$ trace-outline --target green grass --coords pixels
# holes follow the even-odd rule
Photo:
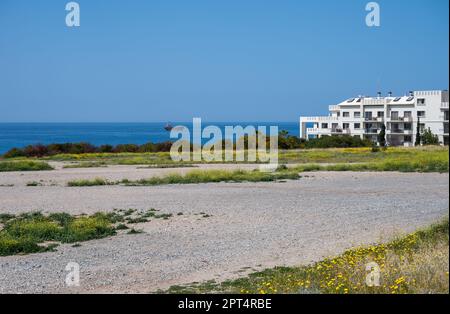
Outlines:
[[[371,148],[351,148],[329,149],[316,149],[288,151],[279,152],[279,163],[286,163],[360,163],[379,162],[388,160],[395,161],[407,161],[422,160],[428,158],[444,160],[448,163],[449,157],[449,151],[448,147],[431,146],[427,147],[415,147],[411,148],[399,147],[390,147],[385,150],[380,150],[373,153]]]
[[[165,293],[235,293],[258,294],[295,293],[357,294],[405,294],[418,293],[422,294],[435,293],[449,294],[449,222],[447,218],[442,222],[402,237],[397,238],[387,243],[351,249],[336,257],[331,257],[310,265],[295,267],[278,267],[250,274],[245,277],[220,283],[210,281],[183,286],[173,286]],[[366,265],[373,262],[377,263],[380,268],[380,285],[371,287],[366,284],[367,271]]]
[[[148,166],[140,167],[136,168],[139,169],[162,169],[181,168],[195,168],[199,166],[197,166],[192,164],[182,163],[174,163],[172,164],[153,164]]]
[[[45,246],[44,242],[53,242],[70,243],[86,241],[110,236],[115,234],[115,229],[112,221],[108,215],[100,213],[89,216],[72,216],[64,213],[54,214],[46,216],[41,213],[37,212],[24,214],[17,216],[6,214],[2,214],[2,219],[3,227],[0,231],[0,256],[40,252],[52,250],[56,245]]]
[[[0,256],[43,252],[48,251],[53,251],[56,246],[60,243],[77,243],[110,236],[115,235],[117,231],[128,230],[128,234],[141,233],[144,231],[131,229],[127,224],[137,224],[149,222],[149,218],[158,219],[169,219],[173,214],[161,213],[153,208],[148,210],[126,209],[115,209],[111,212],[105,213],[96,213],[90,216],[84,215],[75,216],[65,213],[53,213],[46,215],[39,212],[25,213],[17,216],[5,213],[0,214]]]
[[[428,158],[421,157],[411,160],[388,158],[382,161],[377,162],[357,163],[354,164],[348,163],[329,165],[312,164],[306,165],[301,165],[285,171],[295,170],[300,172],[311,171],[376,171],[380,172],[385,171],[412,172],[434,172],[443,173],[449,171],[448,155],[447,158],[429,156]]]
[[[299,179],[299,175],[293,171],[289,172],[271,173],[256,171],[251,171],[237,170],[233,171],[215,170],[195,170],[184,174],[170,174],[165,176],[136,180],[134,181],[126,179],[113,182],[100,178],[92,180],[78,180],[70,181],[66,184],[71,187],[88,186],[111,185],[121,184],[128,186],[148,186],[172,184],[191,184],[217,182],[268,182],[286,179]]]
[[[448,162],[448,147],[430,146],[425,147],[414,147],[410,148],[400,147],[390,147],[386,150],[381,150],[373,153],[371,148],[345,148],[313,149],[279,150],[279,163],[349,163],[376,162],[388,159],[415,160],[430,157],[445,158]],[[180,163],[173,162],[168,152],[160,153],[112,153],[74,154],[65,154],[42,158],[42,160],[52,160],[78,162],[101,162],[105,164],[140,165],[158,165],[163,166],[180,165]],[[182,165],[187,166],[194,162],[183,162]]]
[[[20,160],[16,161],[0,161],[0,172],[15,171],[36,171],[49,170],[53,170],[53,166],[52,168],[48,163],[40,161],[24,160]]]
[[[98,162],[83,162],[72,164],[64,165],[63,168],[92,168],[101,167],[105,167],[107,166],[105,162],[100,161]]]

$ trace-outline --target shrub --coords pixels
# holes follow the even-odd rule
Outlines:
[[[21,157],[25,157],[25,152],[22,150],[17,148],[13,148],[3,155],[4,158],[12,158]]]
[[[368,139],[361,139],[360,137],[356,137],[347,135],[343,135],[341,136],[323,136],[319,138],[311,139],[305,142],[305,148],[338,148],[359,147],[371,147],[373,143]]]
[[[12,148],[2,156],[5,158],[26,157],[39,157],[52,156],[60,154],[72,154],[77,155],[95,153],[126,153],[149,152],[169,152],[172,144],[169,140],[168,142],[156,143],[147,143],[142,145],[130,144],[120,144],[116,146],[108,145],[95,146],[89,143],[82,142],[78,143],[55,143],[47,145],[38,144],[34,145],[29,145],[23,148]]]
[[[439,138],[437,135],[433,134],[430,128],[429,128],[425,130],[421,136],[423,146],[424,145],[439,145]]]

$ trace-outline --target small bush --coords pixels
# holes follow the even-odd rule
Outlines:
[[[105,179],[101,178],[96,178],[92,180],[83,179],[79,180],[73,180],[68,182],[67,185],[71,187],[77,187],[92,186],[96,186],[111,185],[115,183],[111,182],[110,182]]]

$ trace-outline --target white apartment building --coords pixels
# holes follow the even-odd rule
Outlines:
[[[300,117],[300,137],[306,139],[315,138],[327,135],[348,135],[371,139],[372,141],[377,142],[377,136],[384,124],[386,128],[386,136],[387,144],[393,146],[414,146],[417,129],[417,123],[419,123],[421,131],[430,128],[433,133],[438,135],[440,143],[444,145],[449,145],[449,91],[435,90],[433,91],[420,91],[410,92],[409,96],[395,97],[391,93],[386,97],[382,97],[380,92],[377,97],[367,97],[361,96],[349,99],[336,105],[329,106],[329,116]]]

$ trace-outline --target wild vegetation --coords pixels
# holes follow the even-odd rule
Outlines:
[[[345,251],[342,255],[325,259],[311,265],[295,267],[278,267],[250,274],[246,277],[235,280],[230,280],[220,283],[211,281],[183,286],[173,286],[165,293],[209,293],[213,292],[226,293],[261,294],[294,293],[359,294],[408,294],[449,293],[449,222],[447,218],[442,222],[427,228],[382,244],[361,247]],[[371,281],[374,285],[367,285],[366,279],[370,271],[378,271],[380,275],[379,281]]]
[[[298,173],[294,171],[278,172],[272,173],[256,171],[252,171],[236,170],[232,171],[218,170],[194,170],[185,174],[170,174],[165,176],[136,180],[135,181],[126,179],[118,181],[109,181],[101,178],[97,178],[92,180],[76,180],[70,181],[66,184],[71,187],[90,186],[113,185],[140,186],[148,186],[170,184],[190,184],[197,183],[220,182],[265,182],[289,179],[299,179]]]
[[[0,256],[28,253],[33,253],[53,250],[59,242],[64,243],[72,243],[107,237],[115,234],[112,220],[110,216],[99,213],[92,216],[82,216],[76,217],[63,213],[51,214],[46,216],[41,213],[38,212],[34,213],[28,213],[17,216],[3,214],[1,222],[4,225],[0,231]]]
[[[64,213],[54,213],[45,215],[40,212],[27,213],[16,215],[5,213],[0,214],[0,256],[45,252],[52,251],[57,247],[59,243],[75,243],[112,236],[121,230],[130,230],[128,225],[132,225],[149,222],[152,219],[161,219],[166,220],[172,217],[172,214],[163,213],[153,208],[148,210],[128,209],[116,209],[112,212],[106,213],[99,213],[89,216],[85,215],[75,216]],[[139,233],[143,231],[132,228],[130,234]]]
[[[34,171],[49,170],[53,170],[53,166],[52,168],[48,163],[40,161],[26,160],[22,160],[18,161],[0,161],[0,172],[17,171]]]
[[[130,144],[120,144],[115,146],[107,145],[96,146],[89,143],[82,142],[78,143],[57,143],[46,145],[41,144],[29,145],[23,148],[13,148],[3,155],[4,158],[27,157],[37,157],[52,156],[60,154],[78,154],[101,153],[122,153],[126,152],[130,153],[147,152],[169,152],[172,142],[154,143],[147,143],[142,145]]]
[[[299,148],[304,148],[308,149],[317,148],[336,148],[367,147],[371,147],[373,143],[367,139],[361,139],[361,138],[348,135],[343,135],[341,136],[323,136],[319,138],[311,139],[300,144]]]
[[[181,184],[216,182],[262,182],[284,180],[295,180],[300,178],[299,173],[313,171],[388,171],[411,172],[436,172],[443,173],[449,171],[449,160],[448,149],[438,147],[416,149],[394,148],[372,152],[371,148],[335,149],[301,151],[296,155],[285,155],[283,160],[296,161],[300,164],[289,167],[282,165],[274,173],[238,170],[231,171],[221,170],[194,170],[185,174],[175,174],[132,181],[127,179],[116,181],[109,181],[103,178],[75,180],[68,182],[68,186],[85,186],[116,185],[120,184],[129,186],[146,185]],[[318,163],[308,163],[314,160]]]

